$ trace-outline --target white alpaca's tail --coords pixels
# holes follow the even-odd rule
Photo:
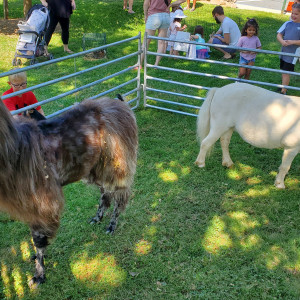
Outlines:
[[[197,137],[199,141],[200,145],[203,140],[208,134],[210,130],[210,109],[212,100],[217,89],[218,88],[211,88],[207,94],[206,98],[203,103],[199,112],[197,120]],[[209,150],[207,154],[208,154],[212,151],[213,145]]]

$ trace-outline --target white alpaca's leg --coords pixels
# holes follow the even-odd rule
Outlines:
[[[233,129],[230,129],[222,135],[220,139],[220,141],[222,149],[222,165],[227,167],[231,167],[233,165],[233,161],[231,159],[229,151],[229,146],[231,138],[233,131]]]
[[[276,187],[279,188],[283,189],[285,188],[284,181],[286,175],[290,168],[292,162],[296,155],[298,154],[299,150],[298,148],[294,148],[292,149],[284,149],[283,155],[282,158],[282,162],[279,168],[279,171],[276,177],[275,184]]]
[[[221,136],[218,134],[212,133],[212,131],[210,131],[210,132],[206,138],[204,139],[203,140],[200,146],[200,151],[197,158],[195,162],[195,164],[199,166],[200,168],[205,167],[205,158],[208,151],[219,138]]]

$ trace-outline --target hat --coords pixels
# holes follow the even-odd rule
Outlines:
[[[178,9],[177,9],[174,14],[174,19],[179,18],[185,18],[188,16],[184,15],[184,14],[182,10]]]

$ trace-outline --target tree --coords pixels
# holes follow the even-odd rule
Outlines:
[[[3,0],[3,4],[4,14],[4,19],[8,19],[8,0]]]
[[[28,11],[32,6],[32,0],[23,0],[23,9],[24,15],[25,17]]]

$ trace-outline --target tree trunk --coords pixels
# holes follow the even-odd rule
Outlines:
[[[4,14],[4,19],[8,19],[8,0],[3,0],[3,4]]]
[[[32,0],[23,0],[23,8],[24,16],[26,16],[28,11],[32,6]]]

